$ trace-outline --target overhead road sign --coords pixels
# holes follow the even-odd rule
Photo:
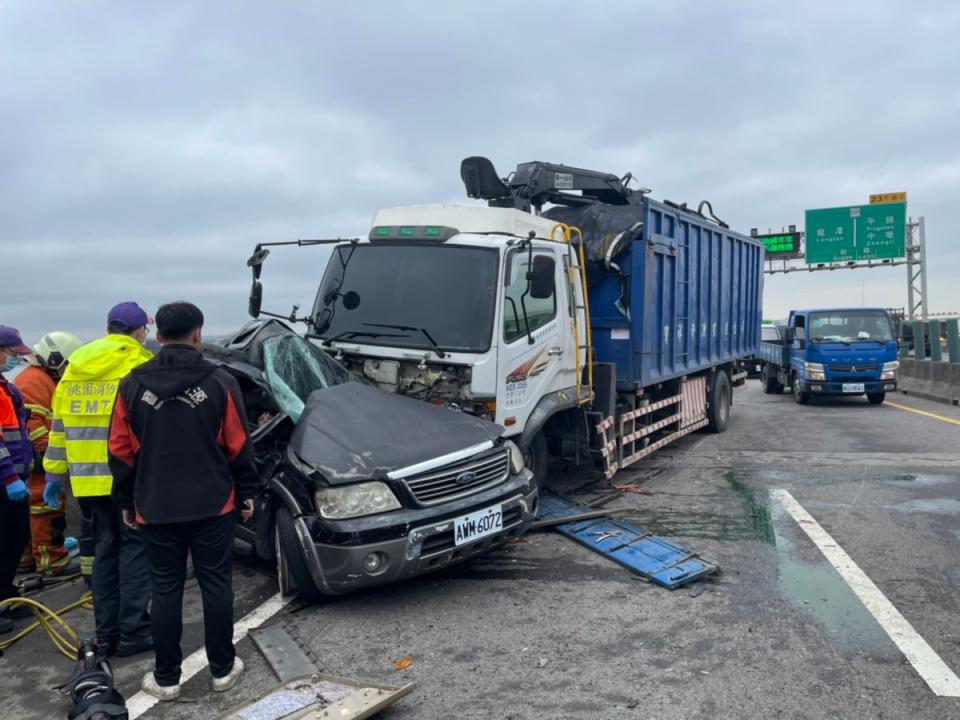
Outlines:
[[[870,204],[894,203],[895,202],[905,203],[907,200],[907,192],[896,192],[894,193],[890,193],[870,194]]]
[[[805,260],[807,264],[848,263],[859,261],[878,261],[903,258],[906,254],[906,204],[902,202],[809,210],[806,211],[806,243]]]
[[[756,235],[755,238],[764,242],[766,259],[786,259],[800,257],[801,253],[801,232],[779,232],[781,233],[762,234]]]

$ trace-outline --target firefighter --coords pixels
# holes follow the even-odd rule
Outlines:
[[[67,478],[82,510],[92,519],[95,554],[92,583],[97,641],[103,656],[129,656],[152,649],[148,607],[150,595],[150,578],[141,537],[122,523],[120,509],[110,499],[112,477],[108,464],[108,443],[110,419],[120,380],[134,368],[154,357],[143,345],[153,320],[136,303],[126,302],[113,307],[108,315],[106,336],[76,350],[53,397],[53,420],[43,464],[46,474],[45,497],[56,498],[62,494]]]
[[[52,423],[52,402],[54,391],[66,367],[70,355],[83,344],[74,334],[62,331],[54,331],[43,336],[33,349],[34,353],[26,358],[28,365],[14,380],[23,397],[25,407],[30,413],[27,427],[29,439],[34,449],[34,457],[28,482],[30,493],[30,522],[31,542],[27,551],[30,562],[40,574],[53,575],[60,574],[69,562],[69,553],[64,547],[64,534],[66,522],[62,495],[44,499],[45,477],[43,469],[43,456],[47,448],[49,431]]]

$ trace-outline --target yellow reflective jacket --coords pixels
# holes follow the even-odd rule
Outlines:
[[[108,464],[108,444],[111,415],[120,380],[134,368],[151,359],[154,355],[133,338],[118,334],[110,334],[76,350],[71,356],[67,369],[55,392],[52,403],[53,419],[43,465],[49,479],[64,481],[69,476],[74,495],[78,497],[109,496],[113,483]]]

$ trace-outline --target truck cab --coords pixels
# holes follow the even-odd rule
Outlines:
[[[882,404],[888,391],[896,391],[897,345],[889,315],[883,308],[830,308],[791,311],[782,343],[761,342],[761,354],[772,367],[765,367],[762,376],[765,390],[770,383],[788,387],[797,403],[806,404],[812,396],[865,395],[871,404]]]

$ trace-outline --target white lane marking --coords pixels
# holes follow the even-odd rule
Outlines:
[[[960,680],[861,569],[787,490],[777,489],[770,494],[793,518],[838,572],[936,695],[948,697],[960,697]]]
[[[250,629],[257,627],[282,609],[293,596],[285,598],[278,593],[270,598],[239,621],[235,622],[233,642],[237,643],[245,637]],[[185,683],[207,666],[207,660],[204,646],[182,661],[181,672],[181,684]],[[159,702],[157,698],[140,691],[126,702],[130,720],[135,720]]]

